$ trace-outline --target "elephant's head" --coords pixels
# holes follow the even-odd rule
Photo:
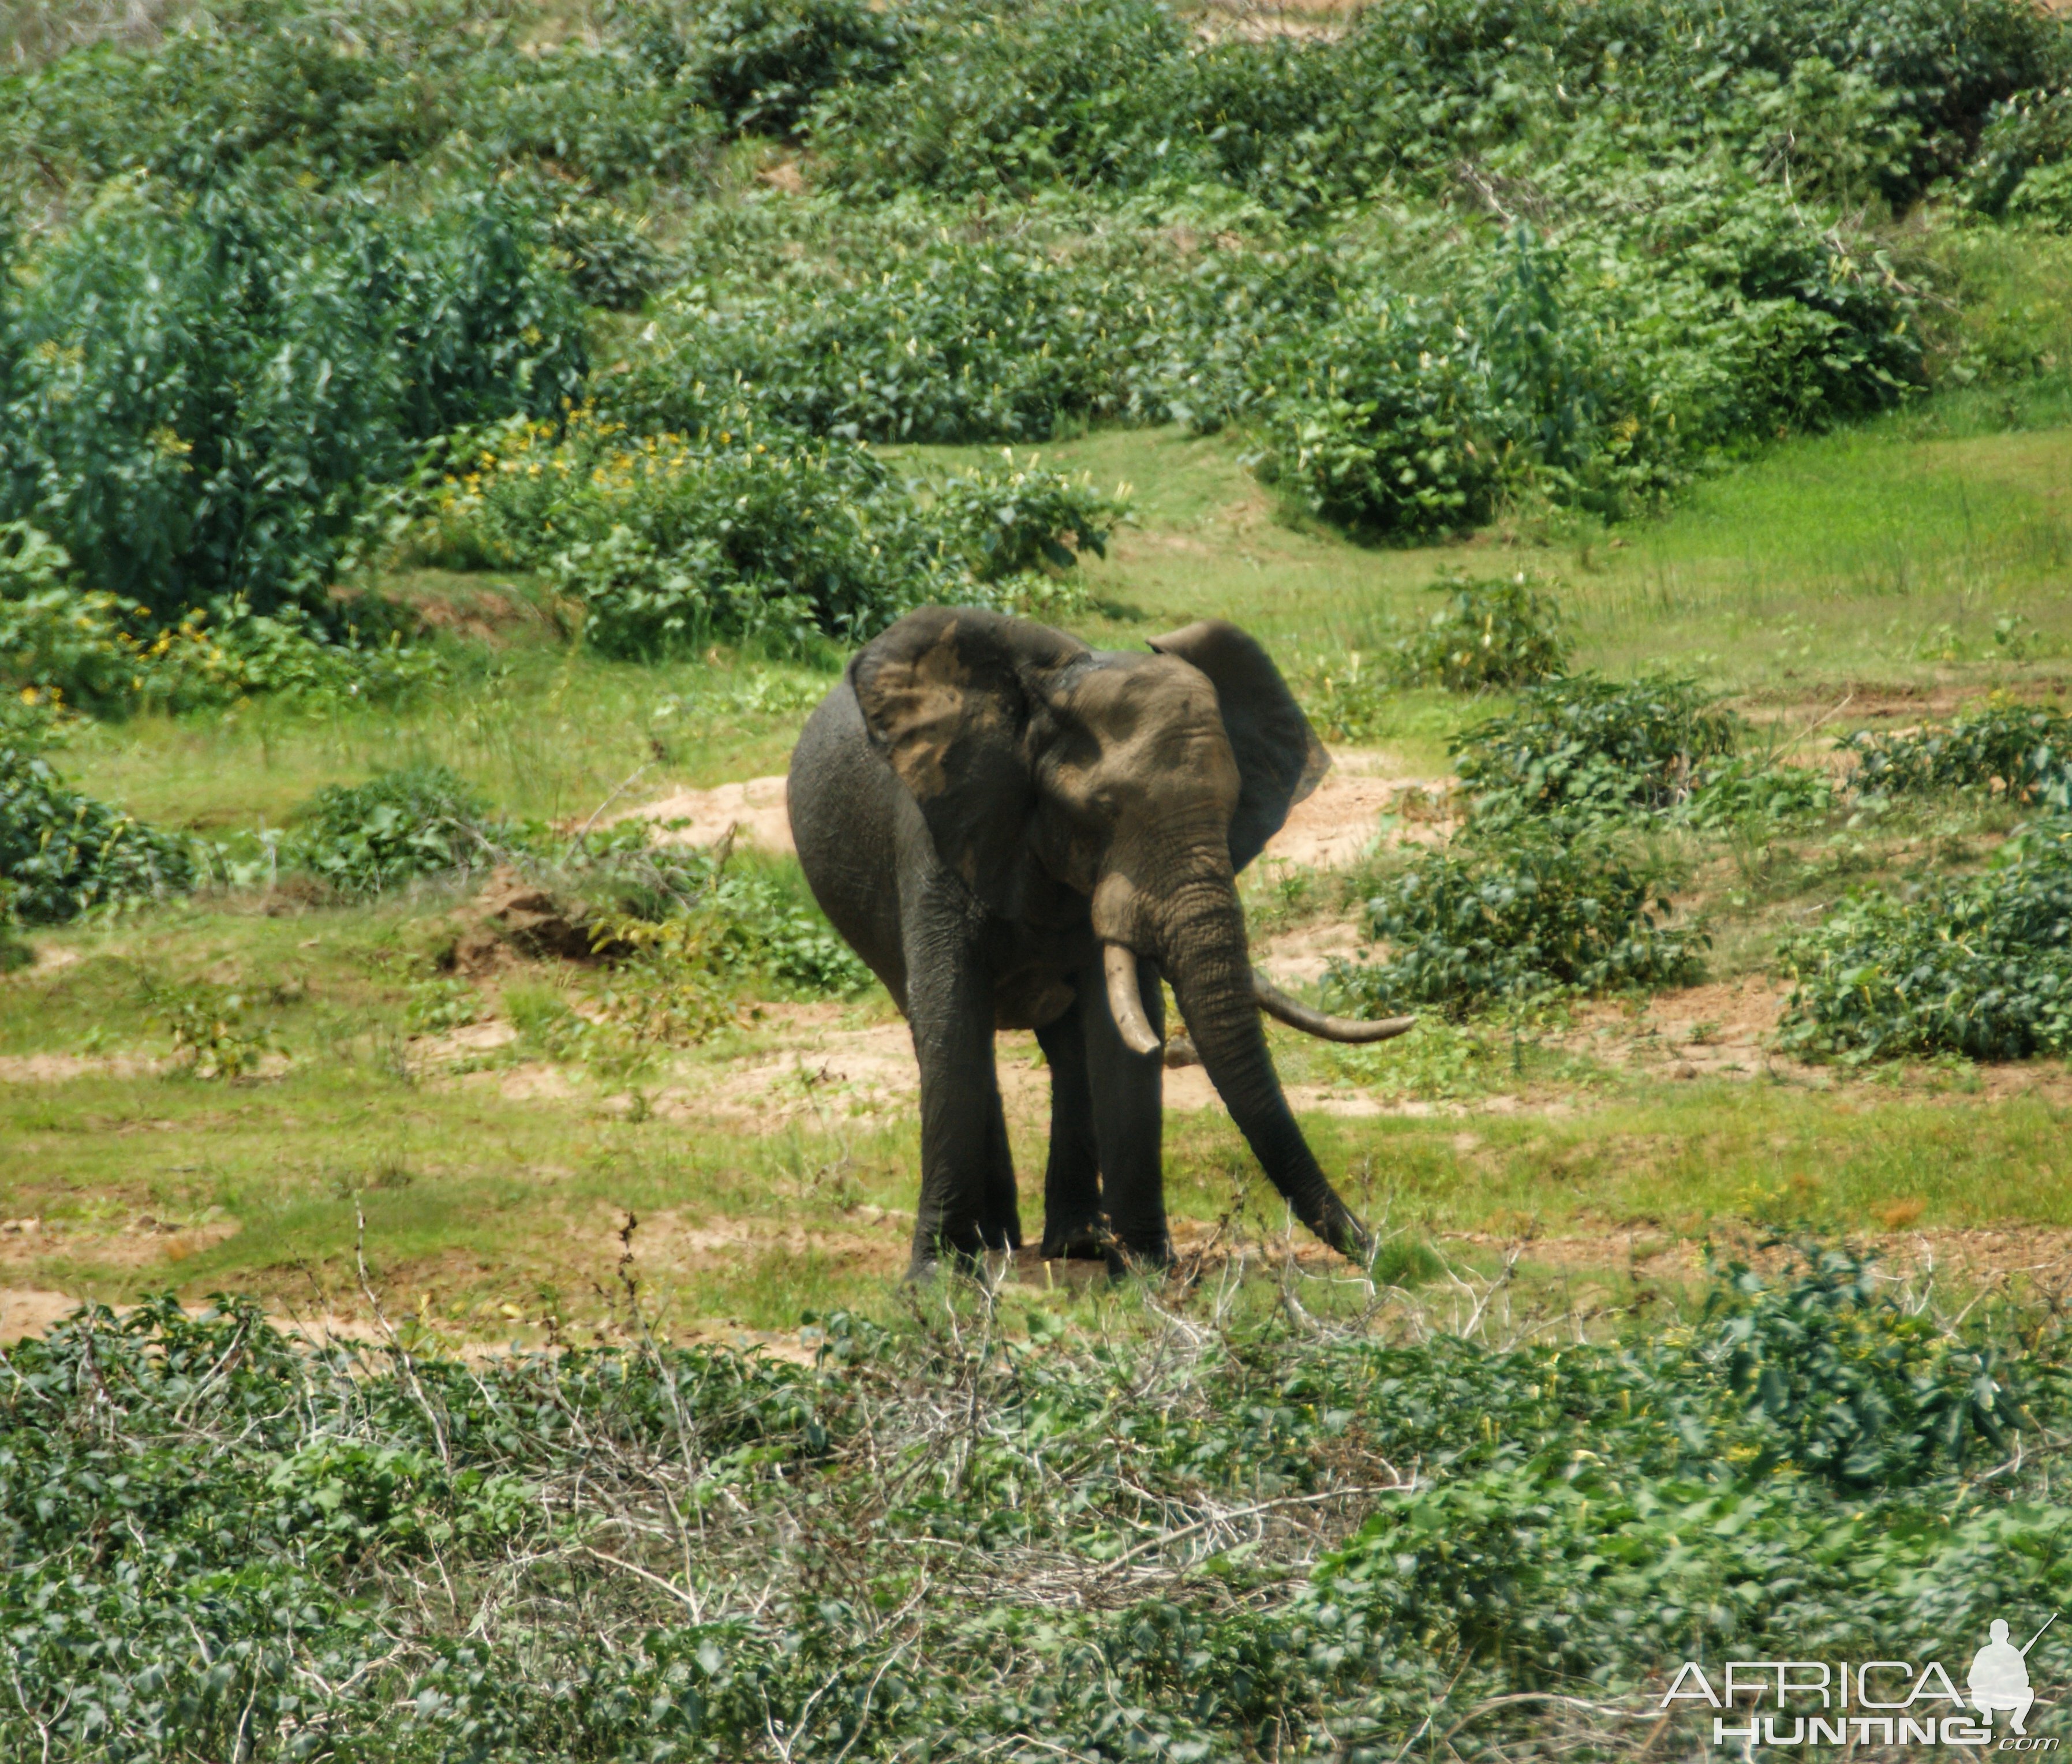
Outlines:
[[[856,656],[849,676],[873,739],[916,800],[941,856],[989,908],[1014,919],[1061,886],[1085,897],[1105,956],[1108,1003],[1126,1040],[1141,1053],[1157,1046],[1137,991],[1135,955],[1151,957],[1171,985],[1205,1069],[1270,1178],[1317,1235],[1350,1255],[1361,1253],[1367,1235],[1326,1179],[1288,1108],[1258,1018],[1261,1009],[1333,1039],[1371,1041],[1402,1032],[1408,1021],[1354,1024],[1308,1010],[1268,987],[1252,969],[1235,878],[1322,777],[1329,760],[1271,659],[1255,640],[1230,623],[1204,620],[1152,641],[1149,654],[1094,652],[1060,631],[978,610],[928,608],[904,617]]]

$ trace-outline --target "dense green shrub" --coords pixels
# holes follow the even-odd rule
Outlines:
[[[562,202],[553,208],[545,234],[567,262],[570,283],[584,300],[609,310],[635,310],[668,279],[668,262],[651,240],[643,222],[609,202]]]
[[[0,746],[0,923],[54,923],[68,920],[90,909],[183,893],[193,884],[194,871],[185,841],[144,824],[117,808],[65,787],[45,760],[24,745]]]
[[[1128,516],[1128,486],[1120,486],[1112,495],[1099,491],[1085,475],[1075,479],[1042,467],[1033,456],[1018,464],[1011,450],[1003,450],[1003,465],[953,471],[936,487],[930,512],[943,530],[944,547],[980,582],[999,582],[1049,569],[1070,569],[1081,550],[1104,557],[1106,537]]]
[[[1565,993],[1593,993],[1687,985],[1700,977],[1707,936],[1700,926],[1670,926],[1672,872],[1663,861],[1627,849],[1604,835],[1524,822],[1490,833],[1472,828],[1444,849],[1420,853],[1366,901],[1366,932],[1386,949],[1381,960],[1334,959],[1326,977],[1326,989],[1364,1016],[1424,1004],[1464,1012],[1496,1003],[1523,1003]]]
[[[1996,108],[1980,138],[1976,156],[1967,170],[1959,196],[1963,206],[1975,213],[2038,224],[2061,232],[2072,228],[2072,92],[2060,88],[2021,93]]]
[[[1619,816],[1668,808],[1688,797],[1699,767],[1733,751],[1741,735],[1741,721],[1692,681],[1663,676],[1618,683],[1587,674],[1565,677],[1523,690],[1516,709],[1487,718],[1463,732],[1453,744],[1456,768],[1475,800],[1475,815],[1486,824],[1540,816]]]
[[[845,86],[866,86],[890,78],[904,62],[912,31],[901,13],[876,10],[860,0],[676,0],[668,6],[627,8],[620,22],[661,84],[686,92],[734,129],[787,136],[823,98]]]
[[[434,0],[405,6],[377,0],[214,0],[183,19],[161,40],[75,52],[18,80],[0,82],[0,139],[13,166],[60,180],[94,183],[139,170],[194,187],[259,170],[331,184],[433,159],[484,154],[493,164],[529,158],[607,185],[641,177],[693,175],[709,163],[720,131],[691,89],[666,80],[619,43],[594,44],[583,32],[542,43],[534,8],[508,0]]]
[[[1704,832],[1757,831],[1822,817],[1833,808],[1836,783],[1827,774],[1812,767],[1770,762],[1753,755],[1736,755],[1704,762],[1695,775],[1693,789],[1682,811],[1688,824]]]
[[[741,993],[810,997],[850,996],[873,985],[871,972],[820,914],[796,865],[746,861],[728,848],[648,847],[644,827],[600,854],[586,885],[614,897],[621,910],[598,921],[598,937],[615,952],[615,962],[598,992],[600,1018],[643,1042],[695,1043],[732,1020]]]
[[[2045,799],[2061,807],[2072,807],[2072,717],[2059,710],[2009,703],[1995,703],[1944,723],[1885,734],[1860,730],[1840,744],[1857,760],[1853,783],[1860,791],[1885,795],[1905,795],[1942,789],[1992,789],[2019,803]]]
[[[1504,461],[1481,364],[1450,304],[1379,291],[1344,319],[1304,339],[1301,351],[1314,368],[1268,406],[1268,479],[1293,488],[1312,512],[1356,529],[1413,537],[1461,530],[1486,521],[1494,510]]]
[[[1338,43],[1190,42],[1173,14],[1142,0],[1054,0],[1010,8],[973,0],[916,10],[915,47],[893,80],[838,93],[816,121],[815,140],[837,177],[878,193],[917,185],[944,191],[1021,190],[1056,182],[1141,187],[1183,182],[1221,182],[1297,213],[1377,191],[1395,179],[1445,180],[1478,158],[1525,150],[1540,154],[1582,128],[1641,133],[1655,150],[1694,156],[1722,149],[1760,175],[1841,200],[1877,193],[1901,206],[1963,166],[1993,104],[2049,77],[2063,56],[2051,25],[2012,0],[1978,0],[1955,10],[1921,0],[1870,9],[1849,0],[1788,7],[1775,0],[1654,0],[1580,9],[1559,0],[1386,0],[1367,8]],[[1133,75],[1126,90],[1104,80],[1105,68],[1127,63]]]
[[[437,764],[417,764],[377,774],[362,785],[323,787],[295,810],[283,854],[345,895],[372,895],[418,878],[466,872],[493,861],[503,851],[502,828],[483,800],[447,767]]]
[[[1904,894],[1878,889],[1852,896],[1832,909],[1819,925],[1782,944],[1779,957],[1795,982],[1780,1037],[1784,1046],[1801,1054],[1868,1059],[1951,1052],[1988,1060],[2072,1053],[2072,820],[2060,816],[2031,824],[1999,854],[1993,866],[1978,878],[1934,879]]]
[[[1971,1639],[2004,1611],[2062,1603],[2072,1515],[2062,1499],[2066,1353],[2057,1321],[1990,1301],[1946,1319],[1888,1275],[1833,1248],[1777,1256],[1774,1272],[1713,1269],[1697,1315],[1627,1322],[1615,1337],[1497,1349],[1432,1329],[1403,1343],[1355,1327],[1235,1322],[1186,1354],[1164,1331],[1045,1321],[982,1356],[942,1325],[817,1318],[818,1363],[668,1346],[447,1359],[421,1334],[408,1357],[307,1351],[242,1303],[191,1315],[168,1297],[123,1313],[93,1310],[7,1349],[0,1387],[0,1613],[12,1650],[0,1750],[72,1760],[292,1756],[313,1726],[336,1751],[367,1757],[546,1756],[732,1764],[772,1749],[886,1758],[962,1751],[1186,1758],[1407,1754],[1434,1727],[1466,1753],[1622,1752],[1683,1659],[1862,1659],[1895,1634]],[[462,1640],[418,1589],[442,1570],[456,1588],[495,1590],[495,1619]],[[669,1507],[719,1486],[688,1566],[667,1521]],[[1149,1541],[1161,1585],[1117,1602],[1113,1563]],[[1231,1515],[1270,1499],[1284,1518],[1234,1557]],[[1016,1573],[1038,1551],[1059,1602],[1032,1610]],[[1703,1748],[1709,1709],[1679,1716],[1678,1748]],[[915,1562],[957,1561],[958,1584],[915,1581]],[[554,1622],[577,1583],[592,1621]]]
[[[177,712],[262,693],[391,701],[443,678],[443,664],[429,648],[405,646],[398,629],[384,644],[337,642],[300,609],[282,608],[278,617],[253,614],[240,602],[222,603],[220,619],[192,608],[175,622],[155,624],[147,607],[125,606],[113,594],[82,590],[72,580],[68,554],[25,522],[0,524],[0,689],[105,715],[146,707]]]
[[[1426,250],[1341,241],[1260,250],[1228,234],[1204,249],[1090,213],[1075,236],[996,237],[979,221],[951,231],[902,204],[865,220],[807,207],[783,222],[714,218],[683,248],[700,273],[658,304],[656,344],[605,387],[611,412],[632,426],[696,430],[720,400],[745,398],[783,421],[825,434],[891,441],[1038,440],[1084,419],[1182,420],[1204,431],[1245,417],[1260,429],[1260,470],[1313,512],[1375,534],[1416,535],[1484,520],[1504,497],[1531,493],[1617,516],[1651,504],[1739,438],[1822,425],[1893,401],[1920,376],[1912,294],[1766,195],[1709,172],[1659,181],[1593,165],[1536,197],[1554,212],[1545,227],[1433,235]]]
[[[466,195],[418,219],[395,220],[360,205],[327,206],[249,187],[168,202],[146,187],[112,189],[77,226],[18,263],[0,294],[0,514],[32,520],[69,553],[88,582],[166,620],[230,596],[265,614],[287,604],[334,616],[326,589],[368,483],[405,468],[417,443],[467,421],[553,409],[580,383],[585,347],[575,306],[526,237],[523,213],[490,195]]]
[[[1445,603],[1422,628],[1394,644],[1386,660],[1400,683],[1468,692],[1532,684],[1561,672],[1570,647],[1559,601],[1520,571],[1506,578],[1444,578],[1432,584],[1430,591],[1445,595]]]
[[[1120,362],[1125,310],[1151,297],[1138,279],[1100,275],[1012,244],[942,240],[931,231],[917,241],[893,233],[874,241],[864,260],[771,289],[693,281],[663,304],[661,345],[626,383],[609,388],[614,410],[629,421],[689,430],[704,419],[702,388],[740,389],[775,420],[835,438],[899,442],[1019,441],[1047,439],[1067,416],[1117,410],[1124,397]]]
[[[583,613],[586,639],[608,655],[680,653],[719,635],[759,635],[796,646],[820,634],[848,640],[870,635],[909,607],[931,600],[980,599],[1006,605],[1034,566],[1069,567],[1075,548],[1100,549],[1127,503],[1030,463],[953,473],[925,500],[861,445],[800,437],[738,407],[694,435],[630,433],[619,422],[579,407],[559,426],[518,420],[460,438],[406,545],[427,561],[539,567]]]
[[[1190,45],[1183,21],[1155,0],[1042,0],[1029,6],[990,3],[915,8],[918,31],[894,79],[835,90],[814,121],[812,137],[837,180],[875,195],[918,187],[943,193],[1021,192],[1051,183],[1138,182],[1172,127],[1170,82]]]

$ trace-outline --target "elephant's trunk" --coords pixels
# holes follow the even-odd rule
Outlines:
[[[1366,1260],[1372,1240],[1326,1179],[1290,1112],[1264,1038],[1241,909],[1233,882],[1217,877],[1189,886],[1166,898],[1157,959],[1172,986],[1202,1065],[1269,1178],[1306,1226],[1326,1243],[1356,1262]]]

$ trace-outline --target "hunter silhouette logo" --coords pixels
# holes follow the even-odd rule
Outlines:
[[[1865,1747],[1946,1746],[2005,1752],[2058,1751],[2062,1742],[2055,1737],[2029,1735],[2027,1722],[2037,1698],[2030,1670],[2030,1655],[2058,1619],[2055,1613],[2019,1649],[2012,1643],[2008,1621],[1992,1619],[1987,1639],[1972,1657],[1962,1692],[1942,1662],[1885,1659],[1832,1663],[1801,1659],[1730,1660],[1710,1670],[1696,1662],[1684,1662],[1658,1705],[1666,1714],[1681,1702],[1700,1703],[1712,1713],[1712,1744],[1783,1748],[1827,1745]],[[2003,1733],[1995,1731],[2000,1717],[2007,1717]]]
[[[2009,1712],[2012,1733],[2026,1736],[2025,1720],[2035,1698],[2029,1678],[2027,1655],[2058,1618],[2055,1612],[2024,1647],[2017,1650],[2008,1643],[2009,1626],[2004,1619],[1995,1619],[1990,1625],[1988,1642],[1974,1657],[1967,1680],[1973,1705],[1989,1727],[1997,1711]]]

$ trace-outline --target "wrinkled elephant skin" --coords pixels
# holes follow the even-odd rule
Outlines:
[[[993,1059],[997,1028],[1034,1029],[1052,1073],[1052,1107],[1042,1246],[1045,1256],[1106,1256],[1113,1267],[1170,1260],[1161,1154],[1161,978],[1170,983],[1202,1063],[1272,1182],[1317,1235],[1357,1259],[1369,1240],[1322,1172],[1289,1112],[1266,1045],[1235,878],[1322,776],[1328,759],[1266,652],[1233,625],[1204,621],[1153,641],[1147,653],[1095,651],[1060,631],[980,610],[926,608],[907,615],[861,650],[807,725],[791,762],[788,806],[798,855],[816,899],[907,1015],[922,1076],[922,1176],[913,1268],[1021,1246],[1018,1199]],[[1298,1026],[1371,1040],[1400,1026],[1345,1025],[1309,1012]]]

